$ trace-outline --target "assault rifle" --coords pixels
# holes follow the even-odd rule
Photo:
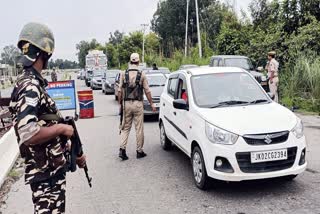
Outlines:
[[[67,160],[69,165],[68,168],[69,171],[74,172],[77,170],[77,166],[76,161],[77,157],[81,157],[83,154],[82,144],[76,127],[75,122],[73,117],[66,117],[63,121],[63,123],[68,125],[72,126],[74,130],[74,134],[73,135],[70,139],[71,143],[71,149],[69,155],[67,155]],[[84,170],[89,186],[92,187],[92,182],[91,184],[92,179],[89,175],[88,172],[88,168],[86,164],[84,167]]]

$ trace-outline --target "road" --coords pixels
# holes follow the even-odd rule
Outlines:
[[[313,117],[303,116],[306,126],[306,134],[309,141],[308,155],[309,169],[292,182],[283,182],[275,180],[234,183],[219,183],[208,191],[202,191],[196,188],[193,182],[192,173],[189,159],[181,152],[176,149],[169,152],[164,151],[160,148],[158,122],[156,118],[147,118],[145,124],[145,150],[148,155],[145,159],[136,160],[135,155],[135,149],[134,130],[130,135],[128,151],[129,160],[125,162],[118,160],[119,133],[118,128],[119,121],[118,108],[113,96],[107,96],[98,91],[94,91],[96,117],[91,119],[77,121],[78,128],[84,144],[84,149],[87,154],[90,173],[93,178],[93,189],[88,188],[83,171],[79,170],[72,174],[68,174],[67,185],[67,213],[87,214],[107,214],[111,213],[128,214],[174,214],[231,213],[238,214],[243,213],[247,214],[264,213],[297,213],[320,214],[320,146],[319,117]],[[23,179],[20,179],[12,188],[6,201],[6,208],[2,210],[3,214],[33,213],[30,188],[24,185]],[[86,89],[83,82],[77,81],[79,90]]]

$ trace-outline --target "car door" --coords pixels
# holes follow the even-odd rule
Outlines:
[[[176,99],[177,95],[178,77],[178,75],[171,75],[169,78],[167,87],[165,91],[163,93],[161,97],[161,104],[160,102],[161,107],[160,109],[162,117],[163,122],[167,136],[176,143],[177,141],[175,127],[174,123],[172,121],[174,116],[173,113],[173,100]]]
[[[189,132],[190,128],[189,111],[187,110],[177,109],[173,108],[172,116],[172,122],[174,125],[176,138],[179,145],[184,151],[188,151],[189,146],[188,139]],[[178,79],[177,94],[176,99],[183,99],[188,103],[187,95],[188,93],[186,78],[184,74],[179,74]]]

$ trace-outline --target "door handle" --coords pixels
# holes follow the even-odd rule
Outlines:
[[[174,112],[173,113],[176,117],[176,112]]]
[[[163,106],[165,106],[165,103],[163,103]]]

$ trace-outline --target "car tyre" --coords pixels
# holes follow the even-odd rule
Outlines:
[[[172,147],[172,143],[167,137],[163,123],[161,121],[160,128],[160,139],[161,147],[164,148],[162,149],[167,151],[170,150]]]
[[[194,181],[196,185],[199,189],[204,190],[208,189],[209,185],[209,178],[207,174],[204,160],[203,155],[201,150],[197,145],[193,150],[192,152],[191,161],[193,171],[193,175]]]

